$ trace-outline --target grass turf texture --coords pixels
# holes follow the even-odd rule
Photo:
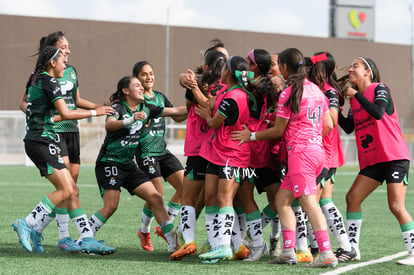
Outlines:
[[[292,272],[296,274],[320,274],[334,269],[308,269],[302,263],[295,266],[273,265],[266,263],[272,258],[268,255],[257,262],[247,262],[233,261],[210,265],[202,264],[196,255],[187,257],[179,262],[170,261],[165,241],[151,233],[154,252],[142,251],[136,233],[140,223],[143,201],[136,197],[131,197],[126,190],[122,191],[118,210],[95,237],[99,240],[104,239],[108,245],[117,247],[117,252],[111,256],[72,255],[61,252],[57,247],[57,227],[54,221],[44,231],[45,254],[29,253],[22,248],[11,225],[15,219],[25,217],[42,198],[46,194],[53,191],[53,186],[45,179],[40,177],[38,170],[34,167],[14,166],[0,166],[0,186],[1,190],[0,201],[0,274],[151,274],[286,274]],[[385,184],[376,190],[363,204],[363,223],[360,248],[363,262],[400,252],[405,250],[398,223],[388,209]],[[82,208],[89,217],[103,205],[97,187],[93,166],[82,166],[78,183]],[[345,218],[346,212],[345,195],[358,171],[355,167],[344,167],[338,170],[334,192],[334,201]],[[413,272],[412,267],[396,265],[396,259],[389,262],[372,265],[351,271],[345,274],[400,274]],[[200,250],[206,238],[204,211],[197,222],[196,233],[196,241]],[[407,190],[406,204],[410,213],[414,216],[414,189],[410,185]],[[169,184],[165,184],[165,204],[174,192]],[[266,205],[265,195],[256,195],[257,203],[261,209]],[[73,238],[79,237],[72,223],[69,229]],[[270,225],[264,229],[265,241],[269,241]],[[332,246],[336,250],[337,244],[331,235]],[[338,268],[355,263],[338,264]],[[152,225],[152,233],[156,224],[155,220]],[[178,225],[178,217],[174,222]]]

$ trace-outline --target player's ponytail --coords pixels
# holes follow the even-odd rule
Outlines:
[[[38,78],[41,73],[46,71],[50,62],[53,60],[57,60],[58,56],[59,58],[60,51],[59,49],[53,46],[46,46],[42,51],[39,56],[37,60],[36,66],[30,78],[30,85],[32,86],[36,85]]]

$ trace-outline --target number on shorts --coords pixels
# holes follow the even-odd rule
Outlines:
[[[117,167],[115,166],[106,166],[105,168],[104,166],[105,175],[106,177],[117,176],[118,174]]]

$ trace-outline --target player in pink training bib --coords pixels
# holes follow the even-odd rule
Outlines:
[[[295,235],[296,219],[291,207],[292,201],[297,197],[311,224],[314,229],[315,235],[320,251],[320,256],[307,266],[312,267],[333,267],[337,265],[337,260],[332,251],[328,234],[326,221],[316,201],[316,177],[322,169],[324,160],[324,151],[321,138],[332,129],[332,121],[329,117],[327,102],[323,93],[315,84],[306,79],[306,72],[302,53],[298,49],[290,48],[280,53],[278,61],[283,75],[288,82],[290,86],[282,92],[279,98],[275,126],[263,131],[250,133],[247,129],[233,132],[232,138],[238,140],[242,143],[252,140],[262,140],[279,138],[283,135],[285,139],[288,152],[288,172],[276,196],[276,205],[279,213],[282,226],[283,244],[283,252],[272,261],[272,263],[283,264],[297,264],[297,257],[294,250],[295,246]]]
[[[386,184],[389,208],[398,221],[409,256],[396,263],[404,265],[414,265],[414,223],[405,206],[405,197],[407,188],[410,163],[408,147],[402,135],[397,112],[389,89],[385,84],[381,83],[379,71],[375,63],[370,58],[358,57],[352,63],[349,69],[349,81],[356,87],[346,89],[346,96],[350,98],[350,112],[346,118],[340,113],[339,122],[342,128],[348,133],[355,131],[360,171],[346,196],[347,206],[347,225],[349,237],[352,244],[357,252],[356,260],[361,258],[359,248],[360,236],[362,221],[362,209],[361,205],[370,194],[386,180]]]

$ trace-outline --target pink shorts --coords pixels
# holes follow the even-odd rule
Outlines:
[[[324,161],[325,155],[323,149],[318,147],[310,147],[298,152],[289,151],[288,156],[288,170],[286,175],[280,187],[280,188],[292,191],[295,198],[302,196],[302,194],[306,196],[311,195],[316,195],[317,192],[316,181],[317,176],[319,175],[323,168]]]

